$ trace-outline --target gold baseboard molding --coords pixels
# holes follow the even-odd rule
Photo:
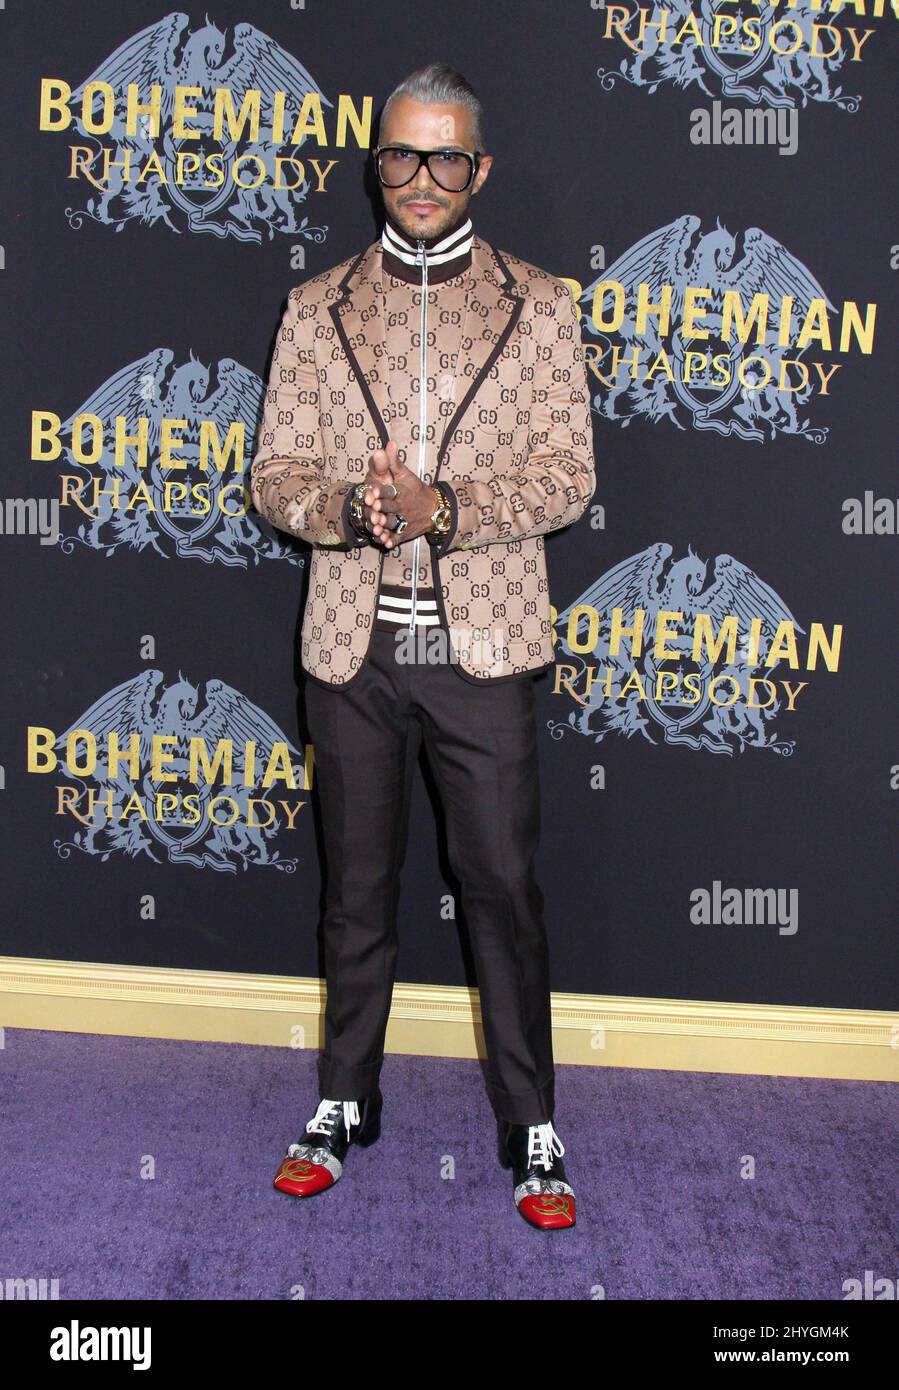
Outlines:
[[[878,1011],[553,993],[554,1056],[558,1064],[887,1081],[899,1081],[899,1015]],[[6,957],[0,957],[0,1027],[319,1049],[322,1043],[324,984],[316,979]],[[476,989],[397,983],[386,1041],[387,1053],[463,1058],[485,1056]]]

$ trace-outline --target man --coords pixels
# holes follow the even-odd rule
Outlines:
[[[318,1110],[281,1164],[274,1186],[295,1196],[313,1195],[339,1180],[349,1147],[379,1138],[382,1100],[379,1082],[397,955],[396,913],[413,771],[422,736],[446,812],[448,850],[473,942],[488,1063],[488,1092],[498,1121],[501,1160],[512,1169],[514,1204],[531,1224],[544,1229],[574,1226],[574,1197],[555,1128],[549,972],[542,894],[533,874],[539,831],[534,674],[553,664],[552,627],[544,551],[544,536],[575,521],[586,509],[595,485],[587,384],[576,305],[565,283],[475,235],[468,205],[488,177],[480,103],[466,80],[446,64],[431,64],[399,85],[384,106],[374,158],[387,220],[378,242],[291,291],[277,340],[251,474],[254,505],[274,525],[313,544],[301,648],[328,867],[324,929],[327,1003]]]

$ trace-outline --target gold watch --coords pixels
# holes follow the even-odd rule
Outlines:
[[[452,516],[450,505],[446,494],[438,484],[430,484],[432,490],[438,494],[439,501],[430,518],[433,533],[439,536],[444,536],[448,534],[451,528]]]
[[[353,498],[348,509],[349,518],[355,530],[362,536],[371,535],[366,523],[364,511],[364,496],[369,484],[357,484],[353,491]]]

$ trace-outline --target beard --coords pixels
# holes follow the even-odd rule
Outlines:
[[[467,202],[450,222],[440,230],[426,235],[413,229],[407,231],[388,211],[386,215],[387,219],[396,231],[410,239],[416,240],[421,239],[427,247],[444,238],[452,232],[458,226],[467,220],[469,213],[469,206]],[[435,204],[441,215],[445,216],[447,211],[442,204]]]

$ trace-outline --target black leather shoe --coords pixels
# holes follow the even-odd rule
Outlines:
[[[297,1143],[291,1144],[274,1180],[274,1186],[280,1191],[297,1196],[310,1196],[332,1187],[340,1178],[347,1151],[352,1143],[367,1147],[379,1138],[383,1095],[378,1088],[373,1095],[358,1101],[321,1100],[315,1115],[307,1124],[303,1135]]]
[[[551,1122],[535,1125],[522,1125],[499,1119],[501,1161],[504,1166],[513,1168],[513,1196],[518,1210],[529,1223],[541,1229],[559,1229],[573,1227],[575,1223],[575,1201],[573,1189],[567,1180],[561,1157],[565,1150]]]

